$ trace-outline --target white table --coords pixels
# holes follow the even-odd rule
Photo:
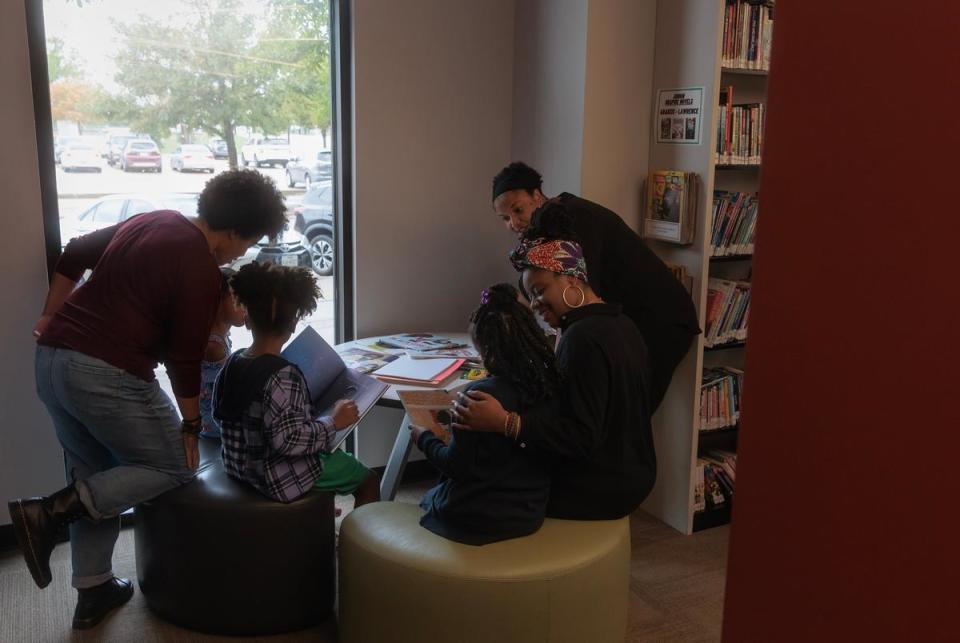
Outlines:
[[[408,415],[404,413],[380,485],[381,500],[393,500],[395,496],[414,442],[409,429],[410,421]],[[377,403],[380,407],[404,409],[397,393],[401,390],[438,390],[433,388],[391,384],[387,391]],[[371,350],[371,346],[387,335],[383,335],[360,339],[336,345],[338,351],[354,347]],[[465,333],[430,332],[434,335],[450,338],[468,345],[472,345],[469,335]],[[404,354],[404,350],[389,350],[377,348],[382,352]]]

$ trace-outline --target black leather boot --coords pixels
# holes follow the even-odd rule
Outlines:
[[[37,585],[42,588],[51,583],[50,556],[56,544],[58,533],[63,526],[89,514],[80,499],[75,485],[71,485],[47,497],[14,500],[7,503],[17,540],[31,574]]]
[[[79,596],[73,619],[73,629],[89,629],[99,624],[109,612],[130,600],[134,592],[132,584],[129,580],[115,577],[97,587],[78,589]]]

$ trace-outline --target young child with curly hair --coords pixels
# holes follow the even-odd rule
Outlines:
[[[432,433],[420,427],[411,427],[418,447],[443,475],[440,483],[428,491],[420,505],[426,512],[420,524],[437,534],[462,543],[480,545],[530,534],[539,529],[544,519],[550,485],[548,471],[514,440],[504,436],[453,429],[451,441],[446,445]],[[528,307],[520,302],[517,289],[507,284],[498,284],[482,292],[481,304],[470,316],[470,334],[490,376],[471,385],[467,390],[486,392],[498,400],[504,408],[517,413],[525,412],[555,395],[560,379],[552,348]]]
[[[336,431],[347,427],[359,420],[355,402],[343,399],[335,405],[333,415],[316,418],[312,408],[310,391],[299,368],[280,356],[281,349],[294,332],[298,320],[315,310],[319,291],[312,274],[307,269],[250,263],[230,278],[230,286],[239,304],[246,309],[248,326],[253,332],[253,345],[230,356],[215,384],[213,400],[215,416],[221,423],[222,456],[228,476],[247,482],[272,499],[289,503],[315,487],[355,497],[356,506],[379,500],[379,478],[352,456],[340,450],[329,451]]]

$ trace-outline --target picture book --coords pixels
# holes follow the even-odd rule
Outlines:
[[[357,404],[360,421],[389,388],[386,384],[348,367],[338,353],[311,327],[308,326],[281,351],[281,356],[299,367],[304,376],[311,397],[312,407],[316,417],[332,415],[334,405],[341,399],[351,399]],[[338,446],[354,428],[356,424],[337,432],[332,448]]]
[[[465,347],[464,343],[445,337],[437,336],[427,333],[414,333],[412,334],[402,334],[387,336],[380,338],[378,343],[391,348],[412,350],[421,352]]]
[[[453,397],[450,393],[443,391],[399,390],[398,395],[412,424],[429,430],[445,443],[449,443],[452,434],[450,426],[452,418],[450,413]]]
[[[695,230],[695,223],[699,197],[699,176],[695,173],[670,170],[651,171],[646,184],[643,231],[645,237],[681,244],[692,243]]]
[[[352,347],[338,352],[338,353],[348,367],[353,369],[361,373],[370,373],[397,359],[400,355],[364,349],[359,347]]]

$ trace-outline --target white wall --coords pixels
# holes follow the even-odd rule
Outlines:
[[[0,500],[50,492],[63,485],[64,477],[62,459],[49,418],[36,395],[33,374],[34,343],[30,334],[41,310],[47,286],[37,155],[24,9],[23,2],[0,3],[0,84],[3,89],[0,130],[4,153],[0,155],[0,192],[5,196],[0,216],[4,239],[0,260],[0,291],[3,295],[0,311],[0,470]],[[0,513],[0,525],[9,523],[5,502]]]
[[[469,313],[478,303],[480,290],[493,282],[516,279],[505,257],[514,240],[494,216],[491,205],[491,179],[510,159],[513,92],[513,0],[454,2],[446,0],[354,0],[354,60],[356,256],[356,316],[358,337],[397,332],[434,330],[465,331]],[[384,465],[401,419],[400,411],[380,409],[366,418],[358,436],[359,455],[368,466]]]

